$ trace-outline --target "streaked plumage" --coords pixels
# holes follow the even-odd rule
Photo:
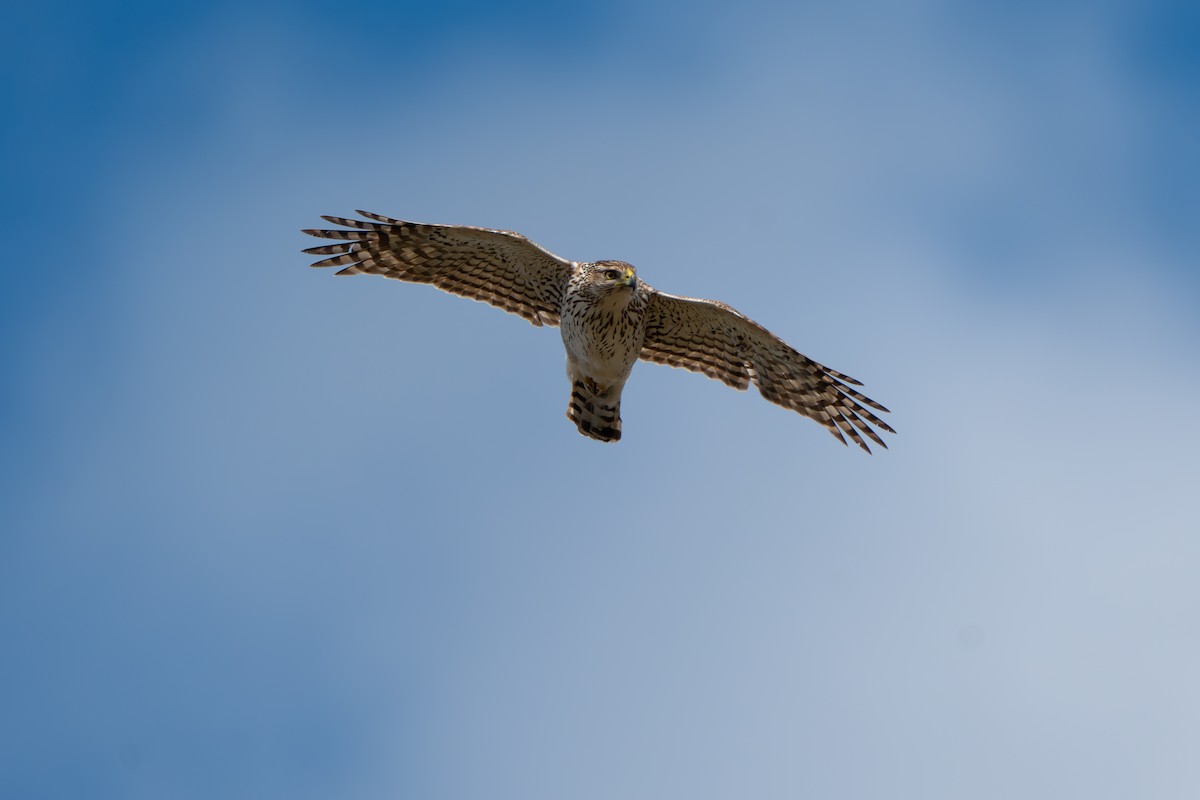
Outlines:
[[[560,325],[572,389],[567,415],[585,436],[612,442],[621,438],[620,395],[634,364],[639,359],[700,372],[742,391],[753,382],[767,400],[816,420],[845,444],[847,437],[870,453],[865,437],[886,448],[876,429],[895,432],[871,410],[888,411],[853,388],[860,382],[807,358],[761,326],[723,303],[658,292],[637,278],[634,267],[619,261],[575,262],[562,259],[516,233],[475,227],[412,223],[359,211],[366,221],[327,216],[323,219],[351,230],[304,230],[307,234],[340,242],[307,249],[305,253],[328,256],[313,267],[341,267],[337,275],[377,274],[406,281],[432,284],[446,291],[489,303],[526,319],[534,325]]]

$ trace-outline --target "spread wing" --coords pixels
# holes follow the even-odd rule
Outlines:
[[[312,267],[341,267],[337,275],[376,274],[405,281],[431,284],[445,291],[494,305],[508,312],[518,314],[536,326],[558,324],[562,297],[574,265],[514,232],[472,227],[412,223],[358,210],[368,221],[326,216],[321,218],[352,230],[303,230],[307,234],[340,242],[303,250],[306,254],[331,256],[315,263]]]
[[[860,382],[811,360],[756,323],[725,304],[714,301],[676,296],[654,291],[648,306],[646,336],[640,359],[699,372],[743,391],[753,382],[767,400],[816,420],[844,443],[847,436],[869,453],[863,434],[886,449],[886,444],[872,426],[891,433],[896,432],[871,411],[887,412],[886,408],[852,388]]]

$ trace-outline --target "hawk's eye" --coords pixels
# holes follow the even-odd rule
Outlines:
[[[605,269],[603,272],[605,278],[612,280],[616,280],[620,278],[621,274],[618,270],[614,269]]]

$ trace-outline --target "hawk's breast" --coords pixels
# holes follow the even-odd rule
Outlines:
[[[563,305],[560,328],[569,360],[573,362],[588,376],[604,384],[623,383],[628,376],[641,351],[645,333],[645,300],[637,294],[628,300],[613,293],[606,297],[598,299],[568,292]]]

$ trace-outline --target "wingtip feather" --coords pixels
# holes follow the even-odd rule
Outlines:
[[[359,209],[355,209],[355,213],[363,217],[382,223],[390,225],[397,225],[404,223],[400,220],[383,215]]]

